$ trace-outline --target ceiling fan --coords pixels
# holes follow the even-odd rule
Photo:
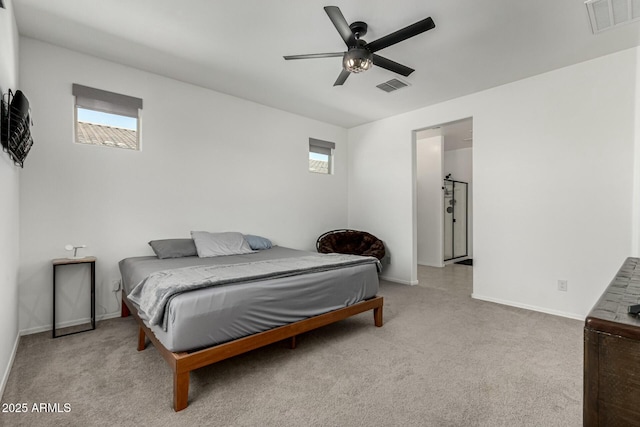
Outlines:
[[[337,57],[343,56],[343,69],[334,84],[335,86],[344,84],[350,73],[358,73],[368,70],[373,64],[406,77],[416,70],[375,54],[376,52],[427,31],[436,27],[434,21],[429,17],[378,39],[372,42],[368,43],[360,38],[366,34],[368,26],[365,22],[357,21],[349,25],[340,10],[337,6],[325,6],[325,11],[349,49],[345,52],[309,54],[284,56],[285,60]]]

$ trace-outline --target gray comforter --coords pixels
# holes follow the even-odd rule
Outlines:
[[[239,282],[291,276],[331,270],[353,265],[366,264],[376,264],[378,271],[382,270],[380,264],[376,258],[342,254],[315,254],[310,256],[268,260],[227,265],[200,265],[161,271],[153,273],[144,279],[132,289],[128,296],[148,318],[150,325],[162,325],[163,331],[167,329],[166,307],[172,297],[180,293],[201,288]]]

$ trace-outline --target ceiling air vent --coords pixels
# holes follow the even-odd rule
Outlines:
[[[394,78],[386,82],[380,84],[376,86],[378,88],[386,92],[392,92],[402,88],[408,86],[408,83],[406,83]]]
[[[640,20],[640,0],[587,0],[585,4],[587,8],[593,33],[595,34],[608,29],[624,24]]]

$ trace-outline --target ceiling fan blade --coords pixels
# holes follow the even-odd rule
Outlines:
[[[342,13],[340,9],[336,6],[327,6],[323,8],[327,14],[347,46],[351,47],[356,45],[356,40],[354,35]]]
[[[350,74],[351,73],[345,70],[342,70],[340,74],[335,82],[333,86],[343,85],[346,80]]]
[[[375,54],[373,56],[373,64],[380,67],[399,74],[406,77],[416,70]]]
[[[336,52],[334,53],[322,53],[314,54],[292,55],[284,56],[282,57],[286,60],[307,59],[321,58],[338,57],[343,57],[345,52]]]
[[[366,45],[367,49],[372,52],[375,52],[405,40],[432,29],[435,28],[435,24],[431,17],[425,18],[427,19],[422,20],[374,41]]]

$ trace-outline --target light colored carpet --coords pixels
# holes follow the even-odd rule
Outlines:
[[[281,342],[191,373],[190,406],[178,414],[172,410],[172,379],[170,369],[152,346],[141,352],[136,351],[136,326],[132,318],[99,321],[97,330],[53,340],[48,332],[22,337],[2,403],[70,403],[71,413],[0,414],[0,424],[11,426],[114,426],[212,425],[217,426],[578,426],[582,424],[582,322],[471,299],[471,267],[456,265],[437,271],[420,268],[421,286],[412,287],[382,282],[380,292],[385,298],[385,327],[375,328],[370,311],[301,336],[294,351]]]

